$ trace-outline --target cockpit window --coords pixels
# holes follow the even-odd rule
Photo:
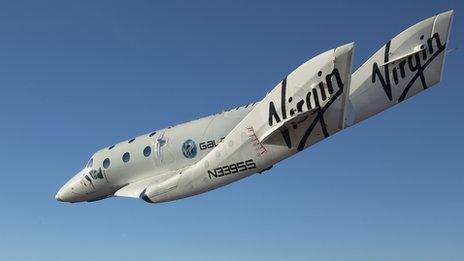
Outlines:
[[[91,158],[88,162],[86,166],[87,168],[91,168],[93,165],[93,158]]]
[[[107,158],[103,161],[103,166],[106,170],[110,165],[110,160],[111,159]]]
[[[92,178],[95,179],[103,179],[103,175],[101,169],[98,170],[98,171],[94,169],[92,169],[89,173]]]

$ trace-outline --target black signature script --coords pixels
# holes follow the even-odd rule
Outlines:
[[[292,108],[293,97],[286,98],[287,77],[284,78],[281,84],[281,95],[280,108],[277,109],[273,101],[269,102],[269,114],[268,123],[270,127],[288,118],[288,114],[291,117],[298,113],[300,113],[311,110],[315,110],[312,113],[316,115],[306,131],[298,143],[297,151],[300,151],[304,149],[306,143],[317,123],[320,123],[322,131],[325,137],[329,136],[326,124],[325,125],[324,114],[333,103],[344,91],[344,84],[337,68],[334,68],[331,73],[327,74],[323,79],[326,81],[321,80],[317,86],[317,87],[309,89],[304,98],[296,102],[296,108]],[[293,147],[288,128],[284,127],[281,130],[282,136],[289,150]],[[334,77],[338,89],[336,92],[332,81]],[[324,102],[329,99],[327,103],[324,106],[320,107],[321,101]],[[318,71],[318,77],[322,77],[322,72]],[[293,128],[297,129],[297,124],[293,124]],[[305,121],[307,117],[300,121],[301,122]],[[311,95],[314,98],[311,100]],[[328,87],[326,89],[324,85]]]
[[[390,47],[391,41],[388,42],[385,47],[383,71],[379,68],[378,64],[374,61],[372,75],[372,83],[375,83],[378,79],[389,100],[393,101],[392,90],[392,82],[391,77],[393,77],[393,84],[398,85],[406,76],[406,69],[415,74],[406,85],[398,99],[398,103],[404,101],[410,89],[417,79],[420,79],[423,89],[427,89],[428,88],[424,74],[424,71],[438,55],[446,49],[446,43],[442,44],[438,33],[434,33],[426,42],[427,48],[424,44],[420,46],[421,50],[403,59],[395,67],[395,62],[389,63]],[[424,35],[420,35],[420,40],[424,40]],[[434,48],[433,42],[435,41],[437,48]]]

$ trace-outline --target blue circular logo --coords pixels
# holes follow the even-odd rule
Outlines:
[[[197,148],[196,143],[191,139],[189,139],[185,141],[182,146],[182,151],[183,155],[187,158],[194,158],[197,154]]]

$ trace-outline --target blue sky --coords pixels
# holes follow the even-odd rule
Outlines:
[[[464,260],[464,187],[463,154],[464,112],[462,73],[464,55],[462,49],[464,4],[460,1],[287,1],[163,1],[15,1],[0,2],[0,102],[1,136],[0,259],[5,260],[123,260],[142,259],[171,260],[395,260]],[[285,75],[316,54],[351,41],[356,41],[354,69],[390,38],[416,22],[452,8],[455,13],[449,48],[458,48],[447,57],[443,81],[439,85],[392,109],[338,134],[283,162],[264,175],[257,175],[209,193],[167,204],[153,205],[134,199],[115,198],[92,203],[72,204],[58,203],[54,198],[57,189],[85,164],[91,154],[100,148],[125,139],[232,107],[257,101]]]

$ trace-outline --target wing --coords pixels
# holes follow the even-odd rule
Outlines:
[[[115,192],[113,196],[122,197],[143,198],[145,192],[148,189],[155,191],[158,193],[164,192],[174,188],[177,186],[180,170],[176,170],[174,171],[169,171],[157,176],[151,177],[146,178],[132,182],[124,186]]]
[[[154,178],[147,178],[142,180],[127,184],[127,185],[118,190],[114,193],[114,196],[120,197],[124,197],[139,198],[142,193],[151,183],[155,182]]]

